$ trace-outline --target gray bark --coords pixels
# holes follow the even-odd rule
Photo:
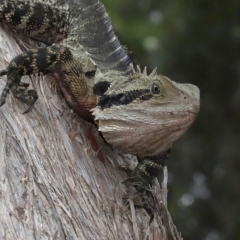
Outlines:
[[[0,210],[1,214],[0,223],[0,239],[35,239],[39,240],[48,239],[84,239],[88,240],[107,239],[160,239],[182,239],[177,232],[167,208],[167,191],[166,186],[167,172],[165,169],[165,182],[161,188],[156,180],[153,187],[153,195],[156,199],[156,215],[153,223],[149,226],[149,217],[143,209],[135,209],[131,195],[128,200],[130,207],[125,205],[124,196],[127,190],[121,182],[127,177],[115,167],[122,165],[131,165],[136,164],[135,158],[121,156],[109,148],[99,137],[95,128],[73,114],[58,91],[50,76],[26,78],[22,79],[31,83],[31,87],[37,90],[39,98],[31,112],[23,115],[22,113],[27,107],[14,98],[10,92],[5,105],[0,108]],[[0,69],[4,69],[13,57],[22,51],[18,45],[22,45],[21,39],[0,28]],[[105,159],[105,164],[101,163],[92,148],[87,135],[91,127]],[[6,83],[6,77],[1,77],[0,82],[0,92]]]

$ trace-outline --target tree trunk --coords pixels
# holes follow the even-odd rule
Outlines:
[[[153,186],[153,195],[155,199],[156,211],[154,220],[149,227],[149,217],[143,209],[135,209],[132,199],[128,193],[127,205],[123,199],[128,189],[121,183],[127,177],[115,167],[121,165],[131,165],[136,164],[136,158],[127,156],[121,156],[109,148],[98,135],[95,127],[74,115],[65,102],[61,95],[53,84],[50,76],[36,76],[31,78],[27,77],[22,80],[31,83],[31,87],[37,90],[39,98],[31,112],[22,115],[27,106],[21,103],[9,94],[5,105],[0,108],[0,210],[2,215],[0,221],[0,239],[38,239],[82,239],[90,240],[103,239],[155,239],[173,240],[181,239],[174,226],[167,208],[167,170],[165,169],[165,182],[161,188],[156,180]],[[24,45],[20,37],[0,28],[0,69],[4,69],[13,57],[20,53]],[[93,134],[97,140],[106,163],[101,162],[93,150],[89,140]],[[0,82],[0,91],[2,91],[6,81],[5,75]]]

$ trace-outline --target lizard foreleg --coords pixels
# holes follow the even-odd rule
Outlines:
[[[68,49],[69,48],[53,45],[49,47],[44,47],[33,50],[29,50],[18,55],[11,61],[6,69],[0,72],[0,76],[7,75],[7,82],[4,88],[0,98],[0,107],[5,103],[7,95],[10,89],[11,90],[15,98],[19,99],[21,102],[26,103],[29,107],[24,113],[28,112],[33,106],[38,97],[36,90],[26,90],[29,84],[21,83],[22,76],[27,75],[36,74],[41,72],[46,73],[56,68],[58,64],[59,64],[72,58],[71,53]]]
[[[165,153],[158,156],[148,157],[138,157],[139,164],[136,167],[132,172],[130,169],[124,167],[120,167],[120,170],[124,171],[128,176],[129,178],[122,183],[126,184],[128,186],[133,186],[136,190],[136,194],[140,194],[142,208],[143,207],[150,216],[150,223],[152,222],[154,215],[154,208],[150,202],[147,195],[148,193],[149,187],[151,186],[153,179],[159,175],[160,171],[169,157],[171,151],[169,148],[169,150],[165,152]]]

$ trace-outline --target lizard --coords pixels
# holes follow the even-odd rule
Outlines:
[[[133,187],[141,194],[143,205],[152,220],[154,215],[152,206],[147,201],[146,193],[154,178],[158,175],[170,154],[173,143],[188,129],[198,115],[200,104],[200,92],[197,86],[190,84],[183,84],[177,83],[164,76],[157,74],[156,69],[148,75],[145,67],[142,72],[139,66],[134,65],[133,61],[116,36],[109,17],[103,4],[97,0],[62,0],[44,1],[38,0],[28,1],[0,0],[0,21],[12,26],[17,32],[37,41],[42,42],[45,46],[24,51],[11,60],[8,66],[0,72],[0,76],[7,75],[7,81],[0,97],[0,106],[4,105],[10,89],[15,98],[28,105],[27,109],[24,113],[29,112],[38,98],[37,91],[32,89],[28,90],[28,84],[21,82],[22,76],[36,74],[41,72],[45,74],[52,73],[68,105],[81,117],[97,126],[99,131],[108,144],[121,153],[131,154],[137,157],[138,165],[132,170],[123,167],[120,169],[127,173],[128,177],[125,183]]]

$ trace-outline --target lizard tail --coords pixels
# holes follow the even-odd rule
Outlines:
[[[121,45],[119,41],[114,32],[111,21],[107,13],[105,8],[102,3],[97,0],[69,0],[69,11],[77,23],[74,28],[71,32],[74,36],[85,49],[89,54],[96,65],[102,70],[115,70],[120,71],[127,75],[128,74],[132,73],[132,60],[128,53]]]

